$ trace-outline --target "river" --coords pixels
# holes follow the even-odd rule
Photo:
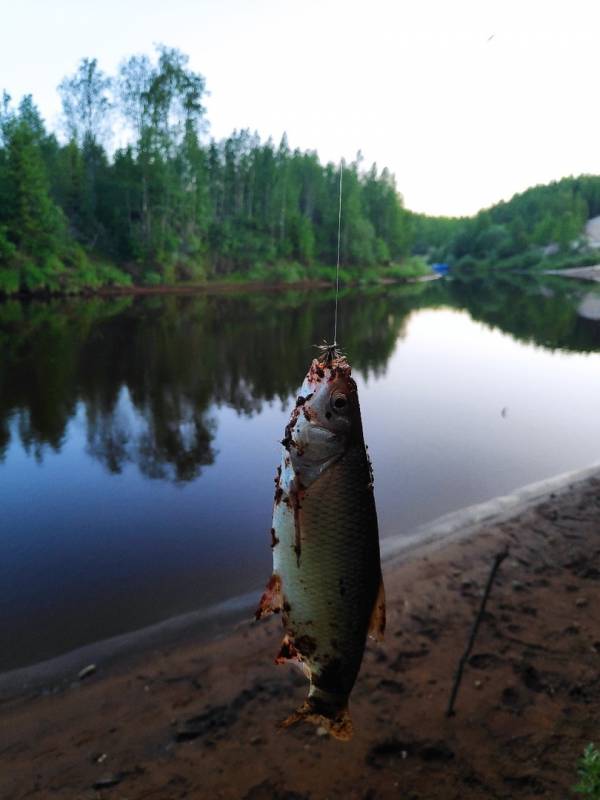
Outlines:
[[[270,574],[270,523],[274,473],[288,411],[318,343],[331,334],[333,293],[322,290],[79,299],[0,303],[0,671],[59,655],[83,644],[126,632],[260,588]],[[339,338],[357,378],[365,433],[373,463],[381,537],[404,534],[445,513],[513,490],[520,486],[600,459],[600,321],[598,288],[574,281],[507,276],[344,291],[340,301]]]

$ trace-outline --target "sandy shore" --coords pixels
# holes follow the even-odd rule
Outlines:
[[[351,703],[356,737],[347,745],[320,735],[309,724],[282,732],[275,726],[302,701],[307,685],[297,669],[272,664],[281,633],[279,618],[260,624],[241,623],[219,639],[203,643],[189,638],[103,664],[88,678],[5,694],[0,703],[0,798],[113,798],[126,799],[216,798],[260,800],[419,798],[566,798],[575,780],[575,763],[587,741],[600,742],[598,721],[600,648],[600,473],[536,496],[535,492],[514,508],[492,518],[465,517],[463,526],[396,555],[385,563],[389,627],[384,645],[369,645]],[[445,716],[454,670],[462,653],[494,555],[508,544],[511,555],[502,564],[458,699],[456,717]]]

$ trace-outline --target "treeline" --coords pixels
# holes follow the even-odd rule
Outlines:
[[[545,185],[533,187],[505,202],[501,202],[468,218],[427,217],[422,215],[411,215],[415,251],[426,255],[430,260],[448,262],[451,266],[465,269],[497,267],[525,268],[539,266],[559,267],[590,263],[600,255],[590,249],[584,235],[584,225],[589,218],[600,215],[600,176],[585,175],[577,177],[570,177]]]
[[[339,170],[336,164],[321,165],[316,153],[289,149],[285,136],[278,146],[247,131],[235,132],[223,141],[208,140],[204,105],[205,79],[188,68],[188,58],[178,51],[160,46],[155,59],[135,55],[123,62],[116,76],[107,76],[93,59],[83,59],[75,73],[60,84],[66,142],[47,130],[30,95],[15,108],[5,92],[0,113],[0,292],[77,289],[111,283],[161,284],[238,276],[249,279],[296,279],[331,276],[323,267],[336,264]],[[346,270],[368,277],[369,269],[392,266],[410,253],[412,228],[391,174],[374,166],[365,173],[357,162],[344,166],[341,256]],[[125,144],[110,151],[111,133],[117,131]]]

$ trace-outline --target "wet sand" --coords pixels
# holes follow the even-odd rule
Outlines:
[[[351,743],[339,743],[306,724],[283,732],[276,727],[306,696],[306,682],[297,669],[272,663],[281,634],[279,618],[256,624],[242,623],[221,638],[208,643],[186,640],[103,665],[87,678],[5,696],[0,702],[0,798],[115,798],[133,800],[184,798],[242,798],[246,800],[397,799],[566,798],[576,778],[576,761],[588,741],[600,742],[598,719],[600,689],[600,474],[570,485],[509,517],[481,523],[468,535],[417,547],[387,562],[384,572],[388,603],[388,629],[384,645],[369,644],[350,705],[356,733]],[[455,718],[444,716],[454,672],[465,645],[494,556],[508,544],[511,553],[500,568],[457,701]]]

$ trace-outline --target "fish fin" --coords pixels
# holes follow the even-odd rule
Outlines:
[[[384,586],[382,577],[381,576],[377,596],[371,615],[368,632],[369,636],[379,642],[383,641],[386,624],[386,607]]]
[[[311,679],[311,671],[307,663],[303,661],[299,661],[298,664],[299,667],[303,673],[305,677],[309,680]]]
[[[275,664],[282,664],[288,661],[295,662],[298,667],[307,679],[311,680],[311,674],[310,669],[296,648],[293,642],[287,634],[286,634],[283,639],[279,652],[275,659]]]
[[[353,726],[347,705],[333,713],[328,713],[316,699],[309,697],[296,711],[280,723],[278,727],[287,728],[299,722],[308,722],[324,728],[333,737],[342,741],[349,741],[353,735]]]
[[[290,637],[286,634],[283,639],[279,652],[275,659],[275,663],[282,664],[288,661],[301,661],[301,657]]]
[[[277,573],[273,573],[261,597],[258,608],[255,613],[255,619],[259,620],[267,615],[281,611],[283,603],[282,601],[281,578]]]

